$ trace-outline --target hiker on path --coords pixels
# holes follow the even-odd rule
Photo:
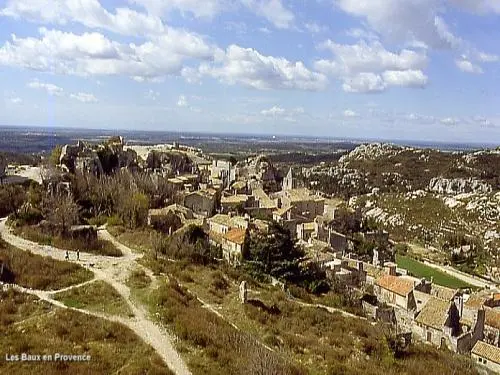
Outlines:
[[[69,260],[69,253],[67,249],[66,252],[65,259],[68,260]]]
[[[76,253],[77,255],[77,259],[79,262],[80,258],[80,252],[78,248]]]

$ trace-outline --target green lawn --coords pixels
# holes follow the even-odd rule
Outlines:
[[[419,278],[425,278],[429,281],[433,276],[433,281],[437,284],[443,286],[451,288],[471,288],[472,286],[465,282],[426,265],[407,256],[396,255],[396,262],[398,267],[406,269],[413,276]]]

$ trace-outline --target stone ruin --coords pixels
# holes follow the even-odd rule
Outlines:
[[[247,293],[248,293],[247,289],[247,285],[246,281],[242,281],[239,288],[239,296],[241,304],[243,304],[247,303]]]
[[[137,154],[131,149],[124,150],[124,141],[123,137],[112,137],[108,141],[98,144],[92,144],[88,142],[78,141],[76,145],[67,145],[63,146],[59,160],[59,164],[64,171],[71,173],[84,172],[100,175],[110,173],[115,170],[122,168],[130,168],[137,167]]]

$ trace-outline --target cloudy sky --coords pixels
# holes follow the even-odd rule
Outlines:
[[[6,0],[0,0],[0,96],[0,125],[51,126],[306,135],[344,137],[428,140],[500,142],[500,0]]]

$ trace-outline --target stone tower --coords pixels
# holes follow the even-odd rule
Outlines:
[[[292,167],[291,169],[290,167],[289,171],[283,180],[283,186],[282,190],[285,191],[291,190],[294,189],[294,184]]]

